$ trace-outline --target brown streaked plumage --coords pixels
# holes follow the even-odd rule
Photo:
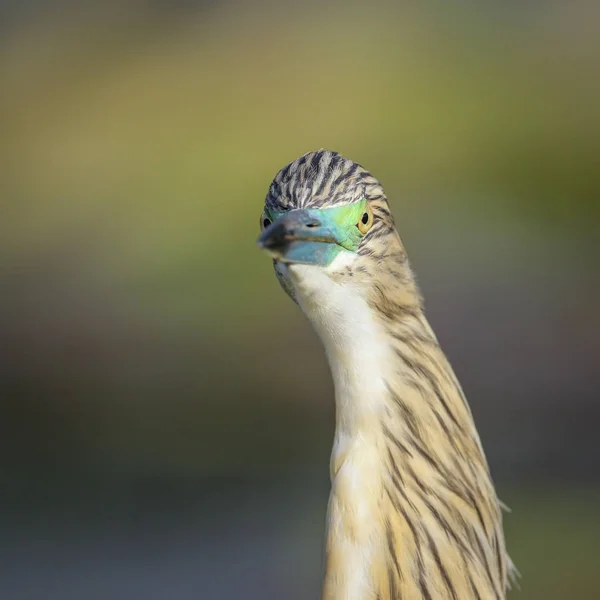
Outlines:
[[[354,252],[343,251],[328,265],[294,264],[274,260],[279,281],[309,318],[324,345],[334,379],[336,400],[336,431],[330,466],[332,487],[328,509],[325,570],[322,600],[431,600],[504,599],[514,568],[505,549],[501,509],[473,418],[460,385],[425,316],[421,297],[381,185],[366,169],[336,153],[322,150],[304,155],[281,170],[272,182],[264,205],[273,213],[301,209],[320,209],[354,203],[366,198],[374,221]]]

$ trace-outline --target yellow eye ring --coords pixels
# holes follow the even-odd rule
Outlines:
[[[364,211],[361,216],[356,226],[363,235],[369,231],[373,224],[373,214],[368,204],[367,204]]]
[[[263,212],[260,218],[260,227],[261,231],[262,231],[272,223],[272,220],[267,216],[266,212]]]

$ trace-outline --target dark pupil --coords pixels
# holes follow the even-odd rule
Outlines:
[[[263,225],[265,228],[269,226],[271,222],[268,218],[265,218],[263,221]]]
[[[368,223],[369,217],[368,213],[365,212],[362,216],[362,220],[361,218],[362,223],[366,225]]]

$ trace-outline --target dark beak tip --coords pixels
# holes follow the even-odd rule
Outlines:
[[[258,248],[264,251],[269,252],[276,251],[282,249],[285,245],[277,236],[269,235],[265,236],[263,231],[263,234],[258,238],[257,243]]]
[[[266,229],[262,231],[257,240],[257,245],[261,248],[265,248],[268,243],[270,235],[269,234],[269,228],[266,228]]]

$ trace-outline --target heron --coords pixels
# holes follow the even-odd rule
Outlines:
[[[305,154],[281,169],[270,184],[260,221],[258,244],[273,260],[275,274],[282,287],[308,318],[324,346],[335,388],[335,430],[330,462],[331,487],[327,509],[322,600],[473,600],[504,599],[517,572],[506,550],[502,519],[502,509],[471,411],[460,384],[425,315],[422,297],[380,181],[362,166],[336,152],[321,150]]]

